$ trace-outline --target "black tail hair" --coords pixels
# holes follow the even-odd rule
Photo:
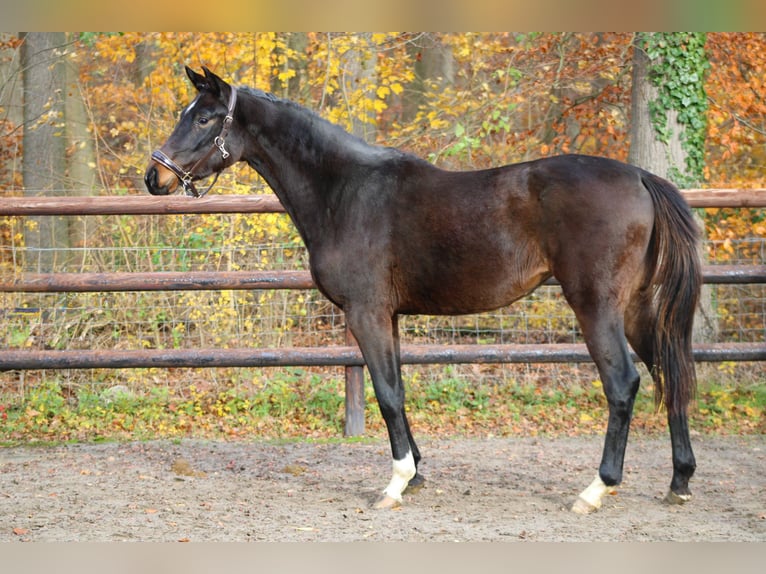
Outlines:
[[[655,400],[659,406],[663,401],[670,414],[683,412],[696,394],[696,376],[692,351],[692,332],[694,316],[699,299],[702,282],[701,266],[698,249],[700,233],[690,208],[677,188],[669,182],[645,171],[642,175],[642,183],[651,195],[655,209],[653,286],[655,290],[656,324],[653,351],[653,377],[655,381]]]

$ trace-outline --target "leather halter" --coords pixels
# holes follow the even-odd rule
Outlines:
[[[220,152],[223,160],[227,159],[230,155],[225,146],[225,139],[228,134],[231,125],[233,121],[233,114],[237,99],[237,89],[231,85],[230,99],[229,97],[227,114],[224,119],[220,134],[214,139],[213,143],[208,152],[193,165],[189,170],[185,170],[159,149],[152,152],[151,157],[154,161],[162,165],[174,173],[178,179],[186,194],[196,197],[202,197],[211,189],[216,182],[220,173],[216,173],[214,180],[205,190],[200,193],[197,189],[193,182],[194,174],[198,167],[207,161],[216,149]]]

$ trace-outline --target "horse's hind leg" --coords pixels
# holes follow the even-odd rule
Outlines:
[[[616,306],[608,306],[601,308],[591,303],[582,305],[575,297],[573,307],[581,325],[588,349],[598,369],[608,404],[609,416],[602,457],[598,475],[590,486],[581,493],[571,509],[576,513],[589,513],[599,508],[604,495],[613,491],[622,479],[624,457],[635,398],[639,387],[640,377],[631,359],[624,332],[622,314]]]
[[[688,426],[687,412],[675,414],[668,414],[668,419],[671,437],[673,464],[674,471],[669,490],[665,498],[666,502],[673,504],[682,504],[690,500],[692,495],[688,485],[690,479],[696,468],[696,463],[691,444]]]
[[[669,490],[665,499],[669,503],[680,504],[688,501],[691,497],[688,483],[696,468],[696,463],[689,434],[687,412],[668,414],[668,420],[671,438],[673,466],[673,475]],[[655,384],[659,386],[662,382],[656,380],[656,373],[654,372],[653,341],[656,324],[655,313],[650,292],[633,300],[626,314],[626,334],[632,346],[649,371],[655,379]]]

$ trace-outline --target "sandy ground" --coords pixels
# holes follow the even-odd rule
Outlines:
[[[369,507],[391,475],[387,443],[338,442],[330,444],[197,441],[193,440],[5,448],[0,451],[0,541],[576,541],[766,541],[766,436],[693,439],[699,468],[692,482],[693,500],[680,508],[661,502],[672,474],[668,439],[633,437],[628,447],[624,483],[597,513],[582,517],[567,510],[578,493],[591,482],[600,457],[601,437],[557,438],[421,439],[422,470],[427,482],[419,492],[405,495],[402,508],[376,512]]]

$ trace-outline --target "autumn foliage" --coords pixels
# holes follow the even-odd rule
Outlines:
[[[581,152],[626,159],[629,142],[632,34],[620,33],[457,34],[395,33],[386,34],[264,33],[152,33],[84,34],[62,50],[78,66],[82,96],[89,110],[93,134],[98,144],[98,167],[105,192],[119,188],[135,189],[149,151],[164,139],[182,107],[190,100],[193,91],[183,72],[183,65],[205,65],[236,84],[246,84],[295,100],[375,142],[401,147],[441,164],[463,169],[508,163],[556,153]],[[763,186],[766,129],[764,92],[766,37],[758,33],[710,33],[706,45],[711,65],[705,88],[710,100],[707,167],[708,184],[718,186]],[[4,187],[21,183],[9,177],[11,139],[19,135],[3,116]],[[424,72],[418,67],[435,53],[441,54],[442,64]],[[5,59],[11,59],[19,41],[11,38],[3,44]]]
[[[254,33],[85,33],[72,36],[56,55],[76,68],[76,87],[67,97],[83,99],[94,153],[87,163],[97,175],[97,188],[78,190],[78,194],[128,195],[145,193],[142,178],[150,153],[166,139],[182,110],[195,93],[184,73],[184,64],[199,70],[202,64],[234,84],[248,85],[296,101],[372,143],[398,147],[449,169],[482,168],[567,152],[594,154],[627,160],[630,142],[633,34],[625,33]],[[0,335],[0,345],[23,347],[42,344],[58,347],[94,346],[94,340],[116,348],[166,347],[183,344],[225,346],[254,344],[231,335],[236,327],[248,332],[273,330],[277,343],[306,343],[309,335],[300,315],[309,307],[324,312],[320,330],[334,321],[327,302],[299,292],[278,303],[294,312],[270,324],[253,309],[277,297],[274,293],[179,293],[174,304],[184,309],[184,316],[173,320],[165,308],[149,308],[142,294],[128,294],[130,305],[110,294],[48,337],[34,332],[25,315]],[[225,219],[217,216],[139,220],[135,218],[112,219],[90,230],[89,245],[123,248],[121,255],[94,261],[90,270],[125,270],[265,269],[305,267],[299,238],[287,218],[278,214],[253,218],[240,215]],[[766,188],[766,33],[708,33],[705,49],[711,65],[704,85],[709,100],[705,162],[705,187]],[[21,105],[7,96],[18,77],[19,38],[5,34],[0,37],[0,95],[0,196],[23,193],[21,170],[23,121],[10,112]],[[711,262],[762,262],[762,243],[738,243],[740,237],[766,238],[764,210],[708,210],[704,215]],[[184,420],[216,414],[218,408],[241,409],[239,394],[234,399],[221,390],[200,389],[197,395],[179,397],[172,413]],[[18,262],[11,253],[23,240],[21,221],[0,217],[0,271],[15,271]],[[223,174],[218,185],[228,193],[268,193],[268,188],[252,170],[242,165]],[[549,326],[560,327],[555,301],[532,301]],[[473,395],[458,409],[463,425],[469,413],[479,425]],[[109,424],[127,429],[139,423],[117,417]],[[424,398],[421,410],[437,409],[439,401]],[[127,326],[140,320],[153,326],[142,331]],[[311,333],[312,344],[324,342],[322,330]],[[277,242],[282,246],[277,254],[260,246]],[[587,424],[570,408],[570,423]],[[218,413],[234,429],[237,417]],[[295,424],[310,425],[312,416],[304,414]],[[25,413],[30,420],[44,412],[43,407]],[[429,388],[421,396],[429,397],[438,392]],[[213,256],[218,248],[226,248],[224,256]],[[76,142],[67,149],[72,158]]]
[[[193,96],[182,65],[205,65],[236,84],[247,84],[297,101],[373,142],[400,147],[447,167],[464,169],[509,163],[557,153],[580,152],[626,159],[629,145],[632,33],[383,33],[259,33],[158,33],[80,34],[60,52],[78,69],[80,93],[90,114],[90,129],[97,144],[95,162],[104,194],[121,189],[141,191],[140,178],[151,150],[166,137],[179,111]],[[706,173],[708,185],[733,187],[764,186],[766,111],[764,83],[766,67],[766,35],[757,33],[709,33],[706,47],[711,65],[705,88],[710,100]],[[5,190],[18,189],[19,126],[9,125],[8,114],[2,114],[0,173]],[[6,61],[17,59],[18,38],[8,36],[0,47]],[[235,176],[238,181],[251,181],[254,176],[245,170]],[[423,66],[438,56],[439,65]]]
[[[92,157],[85,160],[98,177],[95,189],[74,189],[72,194],[144,194],[142,177],[151,151],[162,143],[195,93],[182,68],[206,66],[234,84],[246,84],[296,101],[373,143],[399,147],[449,169],[482,168],[567,152],[598,154],[624,160],[628,157],[634,35],[627,33],[92,33],[72,34],[54,57],[65,60],[77,72],[66,97],[81,99],[87,112],[87,137],[93,141]],[[766,89],[766,35],[761,33],[709,33],[705,45],[710,64],[704,87],[709,99],[705,185],[716,187],[763,187],[766,183]],[[278,242],[288,244],[287,259],[301,243],[290,223],[279,217],[222,219],[204,216],[184,220],[168,218],[159,223],[126,218],[89,231],[88,245],[126,247],[138,254],[142,245],[178,246],[191,250],[175,269],[208,269],[273,268],[275,257],[259,250],[254,256],[236,255],[253,244]],[[19,37],[6,34],[0,37],[0,58],[8,71],[0,100],[0,194],[22,194],[20,120],[10,112],[20,104],[7,96],[19,81]],[[758,243],[738,244],[743,236],[765,237],[766,227],[762,210],[708,210],[704,217],[712,261],[758,261]],[[0,268],[13,270],[19,263],[12,250],[24,241],[20,221],[3,217],[0,224]],[[240,166],[225,173],[219,185],[227,193],[268,193],[268,188],[250,168]],[[94,264],[97,271],[123,264],[130,269],[166,269],[177,256],[165,251],[125,262],[101,260]],[[225,244],[237,253],[212,262],[208,251]],[[210,301],[232,320],[232,301]],[[83,141],[70,142],[68,153],[72,162]],[[184,302],[200,309],[199,293]],[[174,338],[182,338],[181,325],[171,326]]]

